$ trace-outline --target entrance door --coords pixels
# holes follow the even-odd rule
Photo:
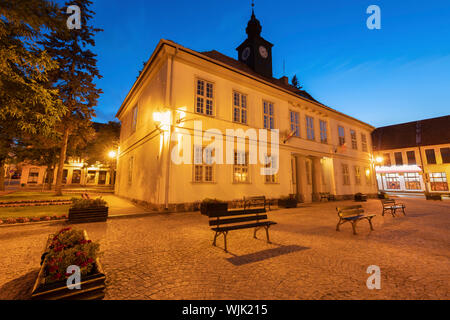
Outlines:
[[[106,183],[106,179],[107,173],[106,171],[100,171],[99,174],[98,184],[100,185],[104,185]]]

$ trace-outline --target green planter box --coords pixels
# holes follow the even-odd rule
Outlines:
[[[296,208],[297,206],[297,200],[295,199],[279,199],[278,201],[278,205],[279,207],[288,208]]]
[[[108,207],[93,207],[91,208],[86,208],[80,209],[70,208],[69,210],[68,223],[78,223],[99,222],[103,222],[107,220],[108,214]]]
[[[367,200],[367,195],[359,193],[357,194],[355,194],[354,200],[358,202],[366,202]]]
[[[208,217],[211,213],[215,214],[226,213],[228,210],[228,203],[223,203],[205,202],[200,204],[200,211],[202,215],[207,215]]]

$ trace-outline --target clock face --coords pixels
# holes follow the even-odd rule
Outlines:
[[[250,55],[250,49],[251,48],[247,47],[243,50],[242,54],[242,58],[244,61],[247,60]]]
[[[268,53],[267,49],[263,46],[261,46],[259,47],[259,51],[260,55],[264,58],[267,58],[268,57]]]

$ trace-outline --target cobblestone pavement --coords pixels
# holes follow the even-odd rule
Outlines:
[[[273,244],[266,244],[263,230],[258,241],[252,238],[252,230],[230,231],[228,245],[230,253],[211,245],[213,233],[208,227],[207,218],[197,213],[156,214],[152,216],[110,220],[106,223],[85,224],[77,226],[86,229],[91,239],[100,241],[103,254],[101,258],[107,277],[107,299],[450,299],[450,201],[432,202],[419,199],[401,199],[407,206],[407,216],[381,216],[379,200],[371,200],[362,204],[368,212],[377,214],[374,223],[375,231],[371,232],[366,221],[359,222],[357,236],[352,235],[350,223],[343,225],[340,232],[335,231],[337,220],[335,205],[351,204],[351,201],[305,205],[301,208],[279,210],[269,213],[269,218],[277,222],[270,234]],[[39,259],[48,234],[56,231],[63,225],[31,225],[27,226],[0,228],[0,299],[27,299],[39,268]],[[370,264],[381,267],[381,290],[370,290],[366,288],[367,268]],[[219,239],[218,243],[221,247],[224,242]]]

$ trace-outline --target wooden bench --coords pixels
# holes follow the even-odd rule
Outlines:
[[[340,225],[344,224],[344,223],[348,222],[352,223],[353,233],[356,236],[356,225],[360,220],[365,219],[369,222],[370,228],[373,232],[372,218],[376,216],[375,214],[371,214],[367,215],[361,205],[352,205],[354,206],[338,207],[336,208],[339,217],[339,221],[336,228],[336,231],[340,231]]]
[[[406,206],[402,203],[397,203],[396,204],[395,199],[381,199],[382,207],[382,216],[384,216],[386,211],[390,211],[393,217],[395,217],[396,213],[396,211],[401,209],[404,215],[406,215],[405,210]]]
[[[270,226],[275,224],[277,222],[269,221],[266,212],[266,207],[267,203],[265,197],[250,197],[248,198],[244,198],[244,208],[242,209],[229,210],[225,212],[211,212],[206,214],[209,216],[209,225],[213,227],[211,228],[215,233],[213,245],[216,246],[217,237],[222,234],[224,238],[224,249],[227,253],[227,235],[229,231],[243,229],[254,228],[254,238],[257,239],[256,235],[257,231],[264,227],[266,234],[267,242],[270,243],[269,234],[268,230]]]

